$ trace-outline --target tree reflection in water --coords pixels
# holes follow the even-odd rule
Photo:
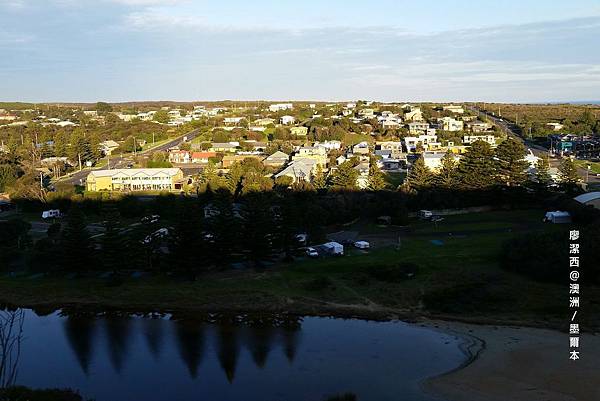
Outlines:
[[[64,329],[66,337],[75,355],[82,370],[87,377],[89,374],[89,368],[93,352],[93,348],[96,328],[95,319],[94,315],[69,315],[64,322]]]
[[[108,316],[105,321],[106,332],[107,336],[107,342],[111,364],[117,373],[121,372],[123,364],[127,357],[132,320],[131,318],[124,316]]]
[[[224,371],[229,382],[232,383],[234,379],[240,349],[239,340],[239,326],[234,324],[224,323],[219,325],[217,330],[218,340],[218,358],[221,366]]]
[[[181,358],[187,367],[192,378],[197,378],[199,366],[204,354],[204,346],[205,342],[204,333],[204,324],[197,322],[190,322],[178,321],[176,324],[176,338]]]
[[[141,334],[145,339],[149,353],[158,363],[164,354],[160,349],[167,346],[166,341],[170,340],[174,342],[181,360],[186,367],[191,378],[196,379],[206,351],[207,335],[214,336],[217,358],[221,368],[230,384],[234,381],[242,347],[248,351],[255,366],[261,370],[265,367],[272,349],[279,346],[291,364],[296,354],[300,337],[301,319],[296,317],[263,315],[259,316],[239,315],[201,316],[194,319],[168,321],[156,314],[139,320],[118,313],[99,318],[105,328],[108,351],[108,358],[116,373],[121,374],[128,355],[133,330],[141,330]],[[82,371],[88,376],[95,346],[97,340],[98,314],[68,314],[64,322],[65,335]],[[169,325],[173,325],[174,331],[166,330]]]
[[[14,385],[16,381],[18,369],[18,365],[21,352],[21,345],[23,337],[23,328],[25,313],[22,309],[18,309],[14,311],[8,311],[0,310],[0,389],[9,387]]]

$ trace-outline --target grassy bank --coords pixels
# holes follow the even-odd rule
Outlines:
[[[500,269],[499,258],[503,242],[522,231],[557,229],[539,222],[539,211],[516,211],[450,217],[436,227],[428,223],[415,223],[409,232],[400,234],[395,229],[357,223],[353,229],[380,246],[368,252],[354,250],[340,258],[307,259],[259,270],[238,270],[208,274],[193,282],[179,280],[173,277],[155,275],[136,278],[124,277],[119,284],[97,277],[80,278],[25,276],[0,278],[0,301],[18,305],[40,307],[81,306],[146,311],[281,311],[302,314],[331,314],[340,316],[383,317],[435,316],[555,327],[564,324],[568,312],[564,285],[540,283]],[[591,301],[600,298],[600,288],[587,287],[584,307],[589,324],[597,325],[600,308]],[[418,267],[414,277],[408,278],[396,272],[408,263]],[[398,234],[402,239],[397,245]]]

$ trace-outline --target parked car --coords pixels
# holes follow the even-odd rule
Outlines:
[[[310,247],[306,249],[306,255],[310,257],[318,257],[319,255],[315,248]]]
[[[60,218],[61,216],[60,210],[58,209],[55,209],[51,210],[47,210],[42,213],[42,217],[43,219],[54,218]]]
[[[354,243],[354,247],[358,248],[359,249],[369,249],[370,247],[370,243],[366,241],[357,241],[355,242]]]
[[[155,223],[159,221],[160,217],[159,215],[150,215],[152,216],[147,216],[142,218],[141,221],[142,223],[149,224]]]
[[[433,212],[428,210],[420,210],[418,213],[418,217],[422,219],[429,219],[433,216]]]

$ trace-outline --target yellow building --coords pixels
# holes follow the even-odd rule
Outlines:
[[[86,187],[88,191],[159,191],[163,190],[172,191],[181,190],[185,184],[185,178],[182,170],[178,168],[147,168],[145,169],[126,169],[98,170],[90,172],[87,178]]]

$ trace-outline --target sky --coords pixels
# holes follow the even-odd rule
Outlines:
[[[600,97],[600,1],[596,0],[432,0],[428,1],[380,0],[219,0],[0,0],[0,101],[73,102],[164,100],[187,101],[212,100],[308,100],[341,101],[362,99],[384,101],[440,101],[533,102],[596,100]]]

